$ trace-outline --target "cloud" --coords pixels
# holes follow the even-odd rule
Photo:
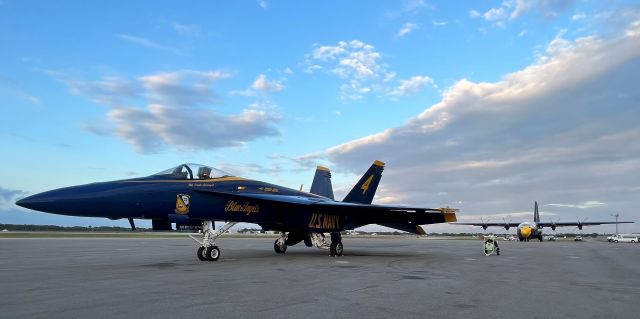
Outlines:
[[[398,31],[397,36],[397,37],[401,38],[405,36],[414,30],[418,29],[418,25],[413,23],[405,23],[402,28]]]
[[[352,99],[356,100],[361,98],[368,93],[372,92],[372,85],[374,81],[387,73],[385,67],[379,63],[381,55],[373,46],[358,40],[347,41],[341,41],[335,46],[328,46],[316,45],[313,51],[307,55],[308,72],[312,72],[316,70],[321,70],[326,68],[332,74],[337,76],[346,82],[340,86],[340,96],[342,100]]]
[[[588,16],[584,13],[577,13],[573,15],[571,19],[572,21],[576,21],[585,19]]]
[[[17,209],[21,209],[15,205],[16,201],[29,195],[29,192],[21,190],[10,189],[4,188],[0,185],[0,212],[4,212],[11,211]]]
[[[198,27],[194,25],[188,25],[177,22],[175,22],[171,24],[171,26],[174,30],[174,31],[183,36],[190,37],[195,37],[200,35],[200,31]]]
[[[511,19],[516,19],[530,11],[535,11],[546,18],[554,18],[574,5],[577,0],[516,0],[514,8],[509,17]],[[503,2],[503,6],[508,2]],[[513,6],[511,2],[510,6]]]
[[[501,2],[500,6],[488,9],[483,14],[476,10],[470,10],[468,15],[472,18],[481,18],[486,21],[492,22],[494,27],[505,27],[507,22],[515,20],[529,12],[534,12],[542,16],[547,19],[551,19],[556,18],[559,14],[568,10],[577,1],[573,0],[507,0]]]
[[[213,83],[231,77],[230,73],[222,71],[179,70],[172,72],[163,72],[142,76],[132,80],[128,79],[109,77],[96,81],[84,81],[70,78],[66,76],[63,82],[68,84],[72,92],[111,107],[103,120],[85,123],[83,127],[85,131],[100,135],[117,137],[127,142],[139,153],[152,153],[168,146],[184,150],[213,149],[222,147],[241,146],[250,141],[262,137],[280,135],[277,125],[282,119],[275,105],[265,104],[252,104],[235,114],[221,114],[210,107],[220,102],[212,87]]]
[[[504,7],[500,7],[498,8],[492,8],[490,9],[482,15],[483,18],[488,21],[492,21],[504,19],[507,15],[506,9]]]
[[[134,36],[125,34],[117,34],[116,37],[125,41],[139,45],[150,48],[160,49],[162,46],[148,39],[141,37]]]
[[[137,80],[146,90],[145,95],[152,103],[156,103],[173,105],[192,106],[217,102],[217,98],[211,88],[212,83],[219,80],[231,77],[230,73],[222,71],[204,71],[182,70],[174,72],[165,72],[141,77]]]
[[[277,176],[286,170],[282,165],[277,164],[263,165],[255,163],[245,163],[241,164],[235,163],[216,163],[217,168],[229,173],[234,176],[253,176],[260,175]]]
[[[248,89],[240,91],[231,91],[230,94],[235,95],[254,96],[258,93],[275,93],[283,91],[285,87],[281,82],[276,80],[270,81],[267,78],[265,74],[259,74],[256,79]]]
[[[143,76],[136,79],[128,79],[116,76],[107,76],[95,81],[90,81],[77,79],[70,75],[62,72],[51,71],[48,73],[68,86],[72,94],[84,96],[98,103],[114,107],[125,105],[132,100],[141,99],[147,100],[152,103],[187,106],[195,106],[205,104],[217,103],[218,99],[211,87],[214,82],[231,77],[231,73],[220,71],[198,71],[185,69],[173,72],[164,72]]]
[[[20,190],[8,189],[4,188],[0,186],[0,201],[5,202],[9,202],[13,203],[16,200],[29,194],[28,193],[28,192]]]
[[[588,201],[581,204],[559,204],[555,203],[547,204],[544,206],[563,207],[572,208],[585,209],[604,206],[606,205],[605,203],[597,201]]]
[[[324,46],[316,45],[316,47],[312,52],[309,60],[319,62],[328,62],[332,65],[331,72],[343,78],[369,79],[378,77],[384,69],[378,62],[382,55],[371,45],[358,40],[347,41],[340,41],[337,46]]]
[[[407,80],[401,80],[400,86],[398,86],[388,93],[389,95],[397,97],[404,96],[410,94],[415,94],[421,92],[425,86],[434,84],[433,80],[427,76],[414,76]]]
[[[420,10],[427,8],[430,8],[430,5],[424,0],[409,0],[404,2],[403,10],[408,12]]]
[[[640,176],[640,129],[638,125],[640,92],[636,87],[640,80],[640,23],[636,22],[613,38],[584,37],[573,41],[562,38],[561,34],[549,43],[546,53],[530,66],[506,75],[498,82],[474,82],[463,78],[444,92],[442,99],[402,125],[327,149],[322,155],[332,161],[336,167],[358,173],[364,164],[376,158],[388,163],[384,182],[388,188],[379,196],[396,198],[399,204],[411,200],[411,204],[435,206],[461,206],[463,214],[474,215],[499,211],[521,211],[536,199],[541,203],[583,203],[597,198],[611,210],[635,212]]]
[[[360,100],[373,93],[377,93],[378,97],[387,96],[396,99],[403,96],[421,91],[425,85],[430,84],[435,86],[432,79],[427,76],[415,76],[407,80],[401,80],[395,85],[397,73],[390,70],[386,64],[382,63],[382,53],[376,51],[374,46],[358,40],[340,41],[336,46],[332,46],[315,44],[312,52],[306,55],[306,73],[312,74],[316,72],[322,72],[336,76],[342,80],[339,96],[341,100]]]
[[[264,9],[266,9],[268,7],[267,2],[266,0],[257,0],[257,4]]]
[[[67,84],[71,93],[77,95],[85,96],[97,103],[104,104],[110,106],[116,106],[122,104],[126,100],[138,98],[140,88],[137,82],[113,76],[105,77],[98,81],[86,81],[74,79],[66,74],[54,72],[49,73],[58,79],[58,80]]]
[[[156,49],[160,50],[167,51],[174,54],[180,54],[179,50],[171,47],[161,45],[149,39],[142,37],[125,34],[116,34],[115,36],[120,39],[125,41],[131,43],[148,48],[152,49]]]
[[[269,81],[266,79],[266,75],[262,74],[260,74],[256,80],[254,82],[251,87],[253,90],[267,92],[279,92],[283,90],[284,86],[278,81]]]
[[[26,91],[15,81],[9,78],[0,75],[0,93],[4,93],[18,98],[29,102],[35,104],[40,104],[39,98],[31,94]]]
[[[144,108],[115,108],[107,114],[107,124],[111,127],[108,134],[116,136],[128,142],[138,153],[149,153],[157,151],[166,145],[172,145],[180,149],[190,151],[204,149],[211,149],[234,146],[241,146],[251,140],[262,137],[280,135],[275,125],[280,121],[281,116],[268,108],[258,105],[253,105],[245,109],[240,114],[224,115],[211,111],[197,108],[181,107],[157,104],[151,104]],[[91,132],[99,132],[90,125],[84,128]]]
[[[321,70],[324,68],[321,66],[316,64],[312,64],[312,65],[307,66],[304,72],[308,74],[312,74],[317,71]]]
[[[439,27],[446,26],[448,23],[448,21],[434,21],[436,20],[432,21],[433,26]]]

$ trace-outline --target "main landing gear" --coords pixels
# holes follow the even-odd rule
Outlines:
[[[333,232],[335,233],[331,233],[330,255],[330,256],[334,257],[335,256],[342,256],[343,254],[343,245],[341,241],[341,234],[338,232]]]
[[[202,226],[203,240],[201,241],[191,235],[188,236],[201,245],[197,250],[197,256],[199,260],[204,261],[217,261],[220,256],[220,250],[215,244],[215,240],[233,226],[238,223],[234,222],[230,222],[226,224],[220,229],[215,232],[212,221],[203,221]]]
[[[342,256],[344,248],[342,242],[341,234],[338,232],[334,232],[336,233],[331,233],[331,243],[329,244],[326,242],[324,234],[320,233],[309,233],[308,237],[305,241],[310,240],[310,246],[314,246],[321,249],[329,250],[331,256]],[[287,249],[287,240],[289,239],[287,233],[281,232],[280,236],[274,243],[274,251],[278,254],[284,254]],[[290,245],[297,243],[300,239],[298,241],[294,240]]]

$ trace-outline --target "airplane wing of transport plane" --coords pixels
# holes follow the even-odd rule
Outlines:
[[[343,255],[343,246],[340,232],[371,224],[377,224],[417,234],[425,234],[420,225],[457,221],[454,208],[424,208],[377,205],[371,204],[385,164],[376,160],[341,203],[333,199],[329,170],[321,165],[316,171],[312,188],[313,194],[259,181],[236,177],[211,167],[195,164],[183,164],[165,171],[146,177],[69,187],[41,193],[20,200],[15,204],[31,209],[56,214],[116,219],[127,218],[135,230],[134,219],[152,219],[153,230],[172,230],[172,224],[179,226],[202,226],[202,239],[191,237],[198,243],[197,256],[200,260],[216,261],[221,253],[214,241],[237,222],[257,223],[265,230],[279,231],[281,235],[274,243],[275,253],[285,253],[287,247],[303,242],[307,246],[328,249],[333,257]],[[220,230],[215,230],[215,221],[228,221]],[[326,241],[325,233],[330,233],[330,243]]]
[[[634,223],[632,222],[587,222],[578,220],[577,222],[541,222],[540,220],[537,201],[535,202],[534,209],[534,215],[533,222],[528,221],[516,223],[508,222],[495,222],[491,223],[482,221],[483,222],[467,223],[451,223],[457,225],[466,225],[479,226],[486,230],[489,227],[503,227],[508,230],[512,227],[517,227],[517,235],[520,241],[528,241],[531,239],[538,239],[539,241],[543,241],[542,228],[548,227],[554,230],[558,227],[567,227],[574,226],[581,230],[582,230],[583,226],[589,226],[607,224],[611,224]]]

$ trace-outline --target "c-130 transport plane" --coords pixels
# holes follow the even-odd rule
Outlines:
[[[426,234],[419,225],[450,222],[456,222],[455,208],[422,208],[376,205],[371,204],[384,168],[384,162],[375,161],[341,203],[334,200],[329,169],[318,165],[309,193],[259,181],[232,176],[220,170],[207,166],[195,164],[183,164],[165,171],[146,177],[74,186],[45,192],[21,199],[16,204],[26,208],[55,214],[116,219],[127,218],[135,230],[134,219],[152,219],[153,230],[171,230],[172,222],[179,226],[202,226],[202,240],[192,237],[198,243],[197,256],[200,260],[216,261],[220,256],[220,250],[214,242],[217,238],[238,222],[254,223],[259,225],[265,230],[279,231],[281,235],[274,243],[275,253],[285,253],[287,247],[303,242],[309,247],[313,246],[330,250],[330,256],[340,256],[344,253],[340,232],[371,224],[377,224],[416,234]],[[227,221],[221,229],[215,230],[215,221]],[[324,233],[330,233],[330,243],[326,242]]]
[[[453,223],[456,225],[465,225],[480,226],[486,230],[487,228],[492,226],[503,227],[508,231],[510,227],[517,227],[517,234],[519,241],[528,241],[531,239],[537,239],[542,242],[543,238],[542,230],[544,227],[548,227],[555,231],[556,227],[563,227],[574,226],[581,230],[582,230],[583,226],[589,226],[605,224],[611,224],[634,223],[632,222],[587,222],[578,220],[577,222],[541,222],[538,207],[537,200],[534,205],[534,215],[533,222],[528,221],[517,223],[506,222],[500,223],[501,222],[493,223],[486,222],[464,223]]]

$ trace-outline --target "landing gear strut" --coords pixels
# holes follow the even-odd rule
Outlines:
[[[287,245],[294,245],[304,239],[306,245],[310,247],[313,246],[320,249],[329,250],[331,256],[342,256],[344,248],[342,242],[341,234],[337,232],[330,233],[331,237],[331,242],[330,244],[326,241],[324,233],[309,232],[309,233],[287,233],[283,231],[278,239],[274,243],[274,251],[279,254],[284,254],[287,249]],[[303,239],[299,238],[302,236],[304,237]]]
[[[199,260],[204,261],[217,261],[220,256],[220,250],[215,244],[215,240],[233,226],[238,223],[234,222],[230,222],[224,225],[220,230],[214,231],[213,225],[212,221],[202,221],[202,227],[203,239],[201,241],[191,235],[188,236],[201,245],[197,250],[197,256]]]
[[[287,238],[287,234],[283,231],[282,231],[280,236],[274,243],[274,248],[275,252],[279,254],[283,254],[286,252],[287,248],[286,242]]]

